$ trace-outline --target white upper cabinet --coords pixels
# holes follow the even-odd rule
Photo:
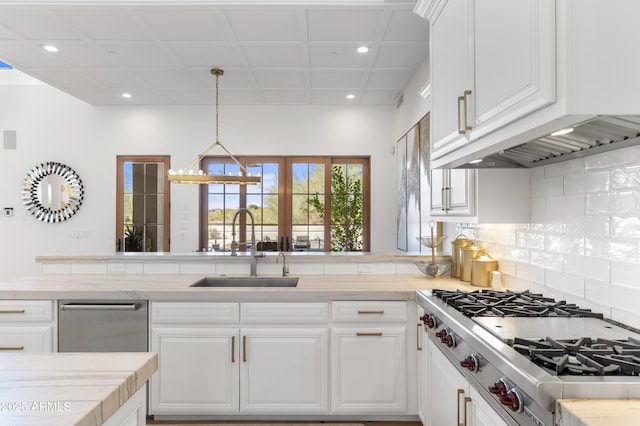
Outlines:
[[[431,138],[433,145],[432,160],[461,148],[486,134],[555,101],[554,0],[449,0],[431,2],[426,16],[431,24],[432,131]]]
[[[637,30],[637,18],[640,14],[640,3],[636,0],[619,0],[612,2],[597,0],[419,0],[414,11],[430,21],[432,152],[432,168],[457,168],[473,160],[487,157],[531,141],[547,137],[554,131],[579,125],[599,117],[613,121],[629,116],[632,130],[639,119],[636,93],[640,93],[640,56],[628,54],[640,41],[640,34]],[[607,125],[595,130],[594,140],[608,140]],[[592,130],[583,127],[584,134],[589,135]]]

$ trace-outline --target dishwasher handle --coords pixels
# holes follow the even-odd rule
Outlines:
[[[60,305],[60,309],[64,311],[80,310],[99,311],[133,311],[138,310],[141,306],[141,304],[133,303],[128,303],[124,304],[64,304]]]

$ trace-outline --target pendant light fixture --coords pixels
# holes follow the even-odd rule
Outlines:
[[[216,137],[215,142],[200,154],[183,169],[176,171],[170,169],[168,173],[168,180],[175,183],[188,184],[238,184],[242,185],[253,184],[258,184],[261,180],[260,176],[252,176],[246,169],[219,140],[219,77],[225,73],[222,69],[214,68],[210,73],[216,76],[216,100],[215,98],[216,114],[215,118],[216,124]],[[198,170],[200,162],[206,155],[216,147],[220,147],[240,168],[240,172],[236,175],[230,173],[226,175],[213,175],[207,174],[201,170]]]

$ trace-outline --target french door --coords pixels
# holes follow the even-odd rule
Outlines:
[[[170,160],[169,156],[117,156],[116,217],[116,252],[170,252],[170,188],[167,176]]]

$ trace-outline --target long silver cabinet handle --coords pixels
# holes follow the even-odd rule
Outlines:
[[[67,311],[76,310],[106,311],[118,310],[121,311],[135,311],[138,307],[138,305],[134,303],[135,304],[69,304],[61,305],[60,308],[62,310],[69,310]]]
[[[460,95],[457,99],[457,103],[458,121],[458,134],[465,134],[465,130],[462,128],[461,121],[460,105],[465,102],[465,97]],[[466,104],[465,106],[465,114],[466,112]]]
[[[22,309],[18,310],[0,310],[0,314],[21,314],[25,313],[25,309]]]

